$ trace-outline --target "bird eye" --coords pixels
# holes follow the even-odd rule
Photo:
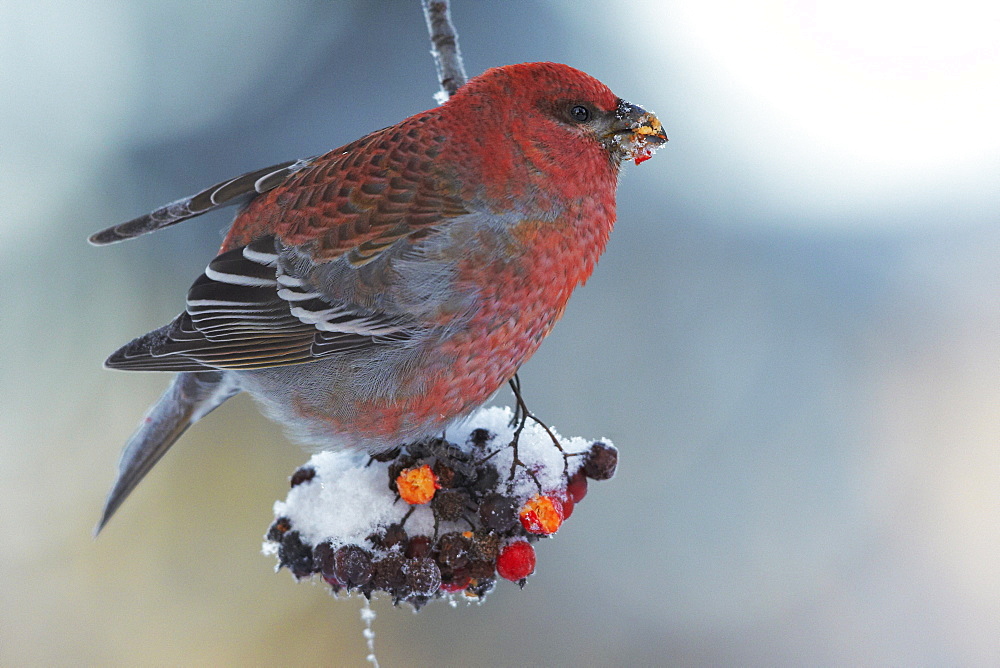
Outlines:
[[[587,121],[590,117],[590,112],[588,108],[584,106],[580,105],[574,105],[571,110],[571,114],[574,119],[579,122],[583,122]]]

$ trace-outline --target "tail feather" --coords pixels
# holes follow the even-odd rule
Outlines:
[[[99,246],[115,243],[149,233],[178,223],[218,208],[246,202],[250,198],[279,186],[295,173],[311,163],[311,159],[289,161],[242,175],[214,185],[194,195],[178,200],[137,218],[105,229],[94,234],[88,239],[91,244]]]
[[[150,409],[124,448],[120,459],[118,476],[107,498],[102,517],[95,530],[95,536],[99,533],[132,491],[188,427],[238,392],[226,373],[216,372],[184,372],[177,375],[168,389]]]

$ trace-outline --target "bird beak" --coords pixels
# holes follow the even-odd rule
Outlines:
[[[658,118],[652,113],[622,100],[619,104],[615,115],[616,119],[612,126],[612,130],[605,139],[617,143],[622,159],[633,159],[636,165],[649,159],[658,148],[669,140]]]

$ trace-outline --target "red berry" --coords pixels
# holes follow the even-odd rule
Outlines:
[[[561,499],[563,512],[563,521],[564,521],[570,518],[572,514],[574,509],[575,503],[572,497],[567,494],[564,498]]]
[[[497,560],[497,572],[501,577],[514,582],[518,582],[528,577],[534,572],[536,560],[534,548],[526,541],[520,540],[507,545],[501,552]]]
[[[574,503],[578,503],[586,496],[588,485],[587,478],[583,470],[580,470],[570,478],[566,490],[569,497]]]

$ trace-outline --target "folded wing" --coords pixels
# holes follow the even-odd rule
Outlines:
[[[132,370],[193,371],[219,369],[256,369],[307,362],[330,355],[380,345],[403,345],[421,331],[418,324],[400,315],[387,316],[351,305],[334,302],[305,286],[302,280],[280,272],[275,238],[267,236],[216,257],[189,290],[186,310],[168,325],[133,341],[110,356],[105,365],[111,368]]]

